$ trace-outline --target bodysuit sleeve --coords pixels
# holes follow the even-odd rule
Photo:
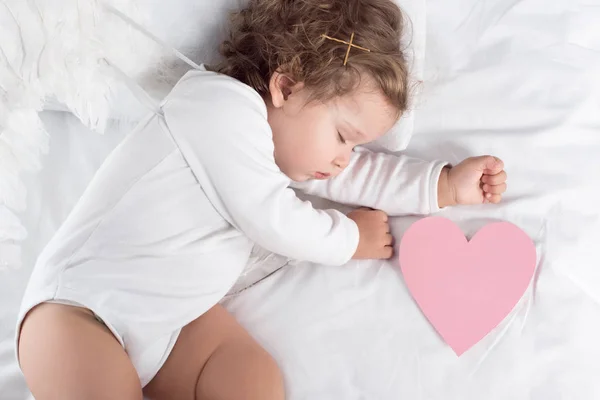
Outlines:
[[[365,149],[361,149],[352,153],[349,165],[341,174],[334,178],[326,180],[312,180],[301,183],[293,183],[292,186],[306,193],[347,205],[368,207],[384,211],[389,215],[394,216],[414,214],[419,215],[425,215],[439,211],[437,191],[439,178],[442,168],[448,163],[442,162],[429,162],[405,156],[398,156],[371,152]]]
[[[355,223],[343,214],[334,210],[315,210],[310,203],[300,200],[289,186],[290,179],[280,171],[274,160],[274,147],[265,104],[256,91],[229,77],[206,71],[195,71],[186,75],[177,85],[162,105],[165,121],[175,141],[212,204],[227,221],[257,244],[270,251],[295,259],[340,266],[352,257],[358,244],[358,229]]]

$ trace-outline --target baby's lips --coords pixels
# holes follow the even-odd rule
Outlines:
[[[326,173],[319,172],[315,173],[315,178],[318,179],[326,179],[330,177],[330,174]]]

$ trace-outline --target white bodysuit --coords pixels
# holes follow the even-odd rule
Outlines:
[[[336,210],[319,211],[297,198],[290,181],[277,167],[273,154],[274,148],[265,103],[253,89],[229,77],[198,69],[186,74],[162,103],[158,114],[150,116],[128,135],[106,160],[67,219],[38,258],[24,297],[19,316],[19,326],[27,312],[39,303],[51,301],[86,307],[105,323],[125,348],[144,386],[152,379],[167,358],[181,329],[220,301],[234,283],[244,268],[254,244],[290,258],[340,266],[350,260],[356,249],[359,235],[355,223]],[[305,192],[339,202],[384,210],[391,215],[408,214],[426,214],[437,210],[437,181],[443,164],[362,151],[353,153],[349,167],[337,178],[294,185]]]

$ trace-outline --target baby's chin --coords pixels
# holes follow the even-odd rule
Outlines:
[[[305,182],[312,180],[322,180],[330,178],[330,176],[322,177],[318,176],[317,173],[312,173],[301,172],[297,170],[293,171],[282,169],[280,170],[292,181],[300,183]]]
[[[312,174],[298,173],[287,173],[284,171],[282,171],[289,179],[295,182],[300,183],[315,179],[315,178]]]
[[[291,180],[295,182],[300,183],[308,181],[312,179],[314,179],[314,177],[307,175],[303,175],[299,174],[297,175],[292,176],[288,175],[288,176]]]

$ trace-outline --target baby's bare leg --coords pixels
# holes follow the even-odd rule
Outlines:
[[[92,313],[87,309],[58,304],[44,303],[34,308],[26,317],[20,333],[19,350],[20,363],[28,385],[36,400],[79,400],[84,399],[97,400],[142,400],[141,386],[137,374],[123,348],[106,326],[97,321]]]
[[[235,320],[223,307],[217,305],[183,329],[168,359],[160,371],[144,390],[145,395],[153,400],[280,400],[285,398],[282,376],[278,367],[272,358]]]

